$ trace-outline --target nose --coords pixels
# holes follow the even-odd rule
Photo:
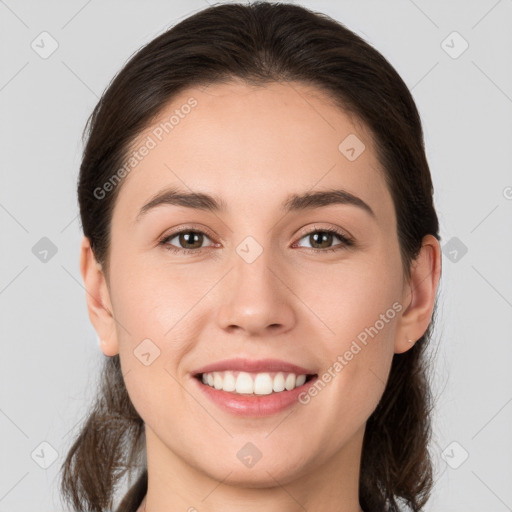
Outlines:
[[[223,330],[235,332],[239,331],[251,336],[260,336],[281,334],[292,329],[297,319],[294,303],[293,286],[291,279],[272,255],[270,250],[265,250],[254,260],[246,259],[235,252],[233,256],[233,265],[232,269],[223,281],[218,312],[218,324]]]

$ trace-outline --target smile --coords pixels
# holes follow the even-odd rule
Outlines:
[[[292,373],[278,372],[274,375],[270,373],[256,373],[228,371],[221,371],[197,374],[192,380],[199,388],[201,393],[216,406],[222,410],[236,416],[255,417],[266,417],[282,412],[298,403],[300,393],[307,393],[309,388],[318,380],[318,375],[301,374],[297,376]],[[233,388],[233,382],[235,388],[227,392],[224,387],[229,389]],[[214,387],[216,382],[218,388]]]
[[[297,374],[289,372],[271,372],[255,373],[240,371],[214,371],[197,375],[202,383],[218,390],[244,395],[268,395],[274,393],[280,393],[286,391],[290,391],[301,386],[315,375]]]

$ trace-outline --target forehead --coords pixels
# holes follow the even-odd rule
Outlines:
[[[172,99],[133,143],[128,156],[138,153],[137,159],[125,178],[115,209],[123,213],[123,217],[134,219],[146,200],[163,188],[170,186],[212,194],[223,198],[231,211],[237,214],[264,203],[266,208],[279,207],[283,198],[291,193],[301,193],[318,189],[341,188],[360,197],[372,206],[377,216],[388,222],[393,209],[391,200],[370,134],[358,119],[335,106],[332,100],[321,91],[299,83],[272,83],[260,87],[237,82],[231,82],[187,89]],[[149,149],[141,151],[144,145]]]

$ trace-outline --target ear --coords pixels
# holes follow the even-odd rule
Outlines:
[[[423,238],[420,252],[411,265],[411,277],[404,285],[402,297],[403,312],[397,325],[395,344],[395,353],[402,353],[410,349],[417,340],[421,338],[427,329],[432,317],[438,285],[441,273],[441,251],[439,241],[434,236],[429,234]]]
[[[113,356],[119,353],[118,343],[109,291],[106,279],[100,264],[97,262],[88,238],[84,236],[81,245],[80,268],[86,291],[86,299],[89,317],[90,320],[93,325],[100,340],[100,348],[106,356]]]

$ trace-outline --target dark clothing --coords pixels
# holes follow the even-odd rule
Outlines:
[[[146,468],[135,483],[125,496],[116,511],[117,512],[137,512],[137,510],[140,506],[147,492],[148,475]]]

